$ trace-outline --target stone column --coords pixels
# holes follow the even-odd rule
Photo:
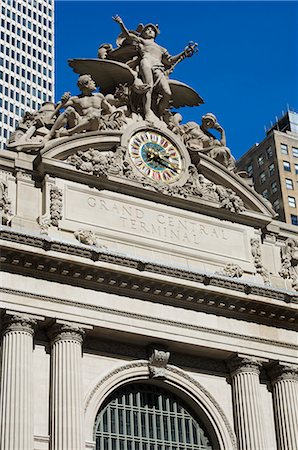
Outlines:
[[[51,439],[51,450],[83,450],[83,414],[81,368],[83,334],[85,333],[81,327],[75,324],[57,322],[50,331],[51,343]]]
[[[273,390],[273,401],[277,440],[277,446],[278,450],[298,450],[298,366],[296,366],[289,364],[276,363],[270,368],[269,373],[271,377]]]
[[[4,327],[2,343],[2,349],[0,399],[0,450],[33,450],[33,422],[32,399],[32,378],[33,342],[34,326],[36,322],[35,318],[29,316],[24,314],[7,312],[3,322]]]
[[[264,443],[262,418],[260,406],[259,385],[259,378],[261,362],[256,358],[243,356],[239,356],[230,361],[232,388],[235,428],[239,450],[262,450],[265,448]]]

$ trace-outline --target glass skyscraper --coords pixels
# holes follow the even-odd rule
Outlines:
[[[0,150],[5,149],[5,143],[10,134],[15,128],[25,111],[35,111],[46,101],[54,101],[54,0],[1,0],[0,48]]]

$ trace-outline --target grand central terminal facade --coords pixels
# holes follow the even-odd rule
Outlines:
[[[195,53],[194,45],[175,58],[155,47],[156,25],[149,24],[132,34],[116,16],[125,38],[119,41],[117,49],[101,45],[98,60],[71,60],[70,65],[79,75],[80,96],[65,96],[58,105],[45,104],[40,112],[26,116],[1,155],[0,201],[1,229],[1,340],[0,448],[6,450],[297,450],[298,434],[297,308],[298,294],[298,243],[295,227],[276,220],[272,206],[253,189],[245,174],[237,172],[222,128],[213,114],[203,115],[202,124],[181,122],[181,117],[168,108],[170,99],[175,108],[191,103],[198,106],[203,100],[192,88],[169,78],[154,61],[157,50],[166,69]],[[131,52],[131,40],[150,55],[150,74]],[[136,62],[134,68],[127,63],[129,57]],[[111,85],[111,72],[119,86]],[[100,94],[93,94],[96,86],[101,86]]]

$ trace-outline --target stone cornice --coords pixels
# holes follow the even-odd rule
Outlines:
[[[28,298],[70,306],[80,307],[84,309],[105,313],[113,314],[117,316],[143,320],[155,323],[162,325],[166,325],[198,331],[226,337],[240,338],[249,341],[278,346],[278,347],[298,350],[298,345],[290,344],[286,342],[277,341],[254,336],[234,333],[230,331],[219,330],[197,325],[156,317],[127,311],[119,310],[81,302],[75,300],[71,300],[43,295],[12,289],[0,288],[0,292],[17,295]],[[81,328],[85,328],[84,324]]]
[[[9,248],[4,243],[1,255],[1,263],[4,270],[21,273],[35,277],[41,277],[66,283],[79,285],[93,289],[116,293],[123,295],[144,298],[186,308],[235,317],[252,320],[293,328],[298,317],[293,304],[298,302],[298,296],[293,292],[245,282],[213,274],[202,273],[153,263],[119,254],[108,252],[99,248],[55,240],[46,236],[22,233],[11,230],[7,227],[1,227],[0,234],[4,241],[15,243]],[[81,260],[74,260],[74,257],[82,257],[87,260],[83,264]],[[104,263],[102,267],[93,264],[94,260]],[[63,254],[63,261],[57,256],[54,252]],[[52,251],[50,258],[47,253],[48,249]]]

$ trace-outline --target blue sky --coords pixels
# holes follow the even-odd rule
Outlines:
[[[144,2],[134,1],[79,1],[57,0],[56,8],[56,101],[66,91],[77,94],[76,82],[78,76],[68,67],[67,58],[95,58],[99,44],[109,42],[115,45],[115,40],[119,32],[119,27],[111,18],[114,14],[119,14],[129,29],[135,29],[139,23],[158,22],[161,33],[158,37],[157,42],[168,49],[171,54],[179,53],[191,39],[199,43],[199,52],[191,58],[186,59],[177,66],[171,77],[184,82],[195,88],[204,99],[205,104],[199,107],[180,109],[184,122],[192,120],[200,122],[201,116],[207,112],[213,112],[226,130],[228,143],[236,159],[252,145],[264,138],[264,127],[289,107],[298,111],[298,2],[216,1],[203,2],[157,1]]]

